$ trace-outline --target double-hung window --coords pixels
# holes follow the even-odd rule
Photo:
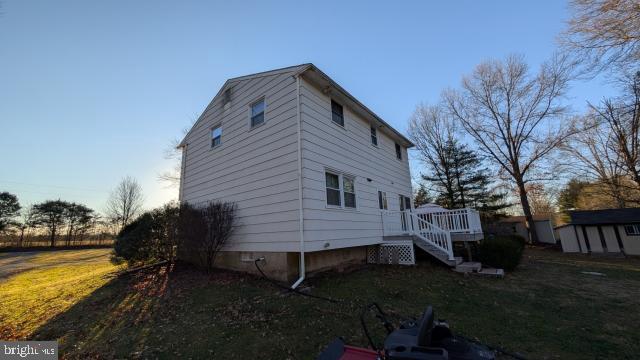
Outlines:
[[[221,125],[219,125],[212,128],[211,133],[211,147],[213,148],[219,146],[221,143],[222,129]]]
[[[251,111],[250,124],[252,128],[256,126],[264,123],[265,119],[265,102],[264,97],[251,105]]]
[[[344,208],[349,208],[356,209],[356,201],[355,178],[351,176],[341,174],[329,171],[325,171],[325,176],[327,205]]]
[[[332,121],[337,124],[344,127],[344,122],[343,109],[342,105],[339,104],[333,100],[331,100]]]
[[[386,192],[382,191],[378,191],[378,195],[379,209],[383,210],[387,210],[388,209],[387,196]]]
[[[378,144],[377,131],[375,127],[373,126],[372,125],[370,129],[371,133],[371,142],[372,144],[377,146]]]

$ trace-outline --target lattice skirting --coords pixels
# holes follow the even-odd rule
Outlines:
[[[373,246],[368,247],[368,262],[378,264],[390,264],[411,265],[415,265],[415,258],[413,242],[409,241],[394,241],[392,242],[388,242]]]

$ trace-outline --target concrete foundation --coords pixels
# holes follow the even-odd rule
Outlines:
[[[265,257],[259,264],[266,275],[273,279],[284,282],[294,282],[299,276],[299,253],[295,252],[243,252],[225,251],[218,254],[215,261],[215,267],[259,275],[259,271],[255,267],[254,259]],[[354,266],[366,263],[367,253],[367,246],[355,247],[305,253],[306,276],[309,277],[325,271],[332,270],[342,271]],[[180,260],[197,263],[183,255]]]

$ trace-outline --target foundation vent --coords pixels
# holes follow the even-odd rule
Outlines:
[[[394,241],[392,242],[385,243],[375,246],[370,246],[367,251],[368,263],[383,264],[415,265],[415,256],[413,244],[411,241]]]

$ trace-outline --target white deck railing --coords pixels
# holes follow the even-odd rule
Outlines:
[[[443,229],[420,217],[416,213],[409,211],[382,211],[383,234],[386,236],[407,235],[414,235],[431,245],[446,253],[449,260],[454,260],[450,231]]]
[[[480,219],[479,212],[475,210],[466,208],[464,209],[458,209],[441,212],[418,213],[418,217],[443,229],[455,233],[482,233],[481,223]]]

